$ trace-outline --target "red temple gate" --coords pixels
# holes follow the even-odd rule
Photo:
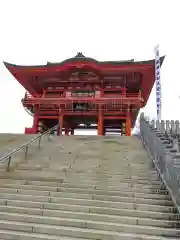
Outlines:
[[[42,132],[53,126],[59,122],[60,124],[59,134],[62,135],[63,133],[73,135],[75,129],[98,129],[98,135],[105,135],[108,129],[119,132],[123,135],[131,136],[131,130],[134,126],[140,108],[145,106],[148,99],[155,80],[155,73],[154,60],[139,62],[133,60],[100,62],[94,59],[85,57],[82,53],[78,53],[75,57],[66,60],[60,63],[52,63],[48,62],[46,65],[36,66],[19,66],[7,63],[4,64],[12,74],[27,91],[22,101],[24,107],[33,114],[34,119],[32,128],[26,128],[25,131],[26,134]],[[161,64],[165,58],[161,57]]]

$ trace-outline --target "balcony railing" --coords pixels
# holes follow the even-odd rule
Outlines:
[[[109,102],[113,101],[118,102],[126,101],[143,102],[143,98],[141,97],[141,93],[127,93],[126,95],[120,94],[109,94],[86,96],[82,94],[81,96],[72,96],[70,92],[67,96],[63,96],[59,94],[52,94],[44,96],[40,95],[36,95],[32,96],[32,95],[26,93],[24,99],[22,99],[22,102],[28,104],[26,103],[33,104],[40,104],[53,103],[51,104],[59,103],[61,104],[71,102],[91,102],[98,103]]]

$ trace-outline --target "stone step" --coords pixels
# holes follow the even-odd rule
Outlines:
[[[87,168],[89,169],[96,170],[97,174],[99,171],[102,175],[104,173],[109,174],[113,174],[113,172],[118,174],[123,173],[133,172],[134,173],[140,173],[142,174],[146,171],[150,171],[150,174],[152,170],[152,166],[148,166],[143,168],[136,168],[133,166],[126,166],[128,167],[122,166],[118,166],[118,164],[116,169],[111,169],[111,171],[110,171],[102,166],[100,168],[98,167],[94,167],[86,165]],[[71,168],[72,169],[78,170],[76,171],[79,172],[83,175],[84,172],[81,171],[85,171],[85,169],[81,170],[81,168],[80,163],[76,165],[72,164],[67,165],[69,166],[68,171],[71,172],[72,172]],[[61,163],[57,164],[56,165],[60,167],[59,171],[60,169],[61,171]],[[55,172],[59,170],[57,169],[55,169]],[[90,174],[92,173],[90,172],[89,172]],[[53,169],[53,164],[52,167]],[[119,172],[118,170],[119,168]],[[110,166],[109,167],[110,169]]]
[[[10,179],[0,179],[0,185],[3,184],[26,184],[27,182],[27,180],[23,180],[13,179],[8,178]]]
[[[61,189],[62,188],[77,188],[97,190],[103,191],[103,190],[108,192],[115,191],[125,191],[129,192],[129,191],[133,192],[146,193],[163,193],[168,191],[158,188],[152,187],[154,188],[148,187],[150,188],[146,187],[143,188],[142,186],[138,187],[131,187],[130,183],[128,188],[128,186],[122,186],[122,187],[118,185],[117,187],[110,187],[106,185],[105,187],[103,186],[98,186],[94,184],[85,184],[81,183],[77,184],[78,183],[74,183],[62,182],[64,183],[59,182],[59,183],[54,181],[50,182],[48,178],[45,183],[45,181],[35,181],[37,180],[32,181],[28,181],[25,183],[29,185],[44,186],[53,186],[57,187]]]
[[[108,172],[112,171],[118,172],[116,168],[114,167],[112,167],[112,162],[115,166],[115,164],[122,169],[118,170],[121,172],[124,169],[138,171],[145,170],[149,169],[152,170],[152,162],[146,163],[128,163],[130,162],[124,163],[121,161],[122,162],[116,164],[115,162],[109,161],[109,164],[104,163],[106,162],[101,163],[101,165],[95,164],[97,165],[92,165],[92,163],[91,162],[87,162],[86,166],[88,166],[88,170],[95,169],[100,172]],[[38,158],[36,162],[34,160],[30,160],[26,161],[26,164],[24,161],[20,167],[24,170],[32,168],[34,170],[36,170],[36,168],[33,168],[37,165],[40,165],[45,167],[48,166],[53,166],[50,160],[52,161],[52,159],[48,160],[43,160],[45,159],[44,157],[41,159]],[[79,170],[83,173],[85,170],[82,166],[78,169],[79,163],[70,159],[67,161],[55,161],[54,159],[53,163],[59,166],[61,170],[61,167],[71,166],[78,170]],[[85,163],[84,161],[83,164]]]
[[[39,223],[53,224],[58,225],[58,223],[53,223],[53,219],[54,217],[56,222],[57,218],[80,219],[78,220],[100,221],[127,224],[147,226],[152,226],[161,227],[172,228],[178,225],[180,222],[178,215],[171,216],[167,214],[167,216],[162,214],[161,218],[160,219],[152,218],[148,214],[150,212],[146,212],[140,213],[143,215],[137,216],[131,216],[129,212],[129,216],[121,215],[116,215],[100,214],[84,212],[76,212],[57,210],[53,210],[33,208],[27,208],[7,206],[0,206],[0,219],[5,220],[21,221],[28,222],[32,222],[32,220],[28,220],[29,216],[32,218],[34,218],[34,222]],[[169,219],[169,217],[173,218],[175,219]],[[157,212],[155,216],[158,216]],[[27,220],[25,219],[23,218],[27,218]],[[37,219],[40,218],[40,220]],[[145,216],[146,213],[146,218]],[[44,218],[41,217],[43,216]]]
[[[14,148],[19,147],[19,145],[24,144],[24,143],[29,141],[34,137],[37,135],[33,135],[17,134],[12,134],[4,133],[0,133],[0,142],[1,150],[7,150],[5,151],[10,150]],[[4,153],[3,151],[1,152]],[[0,155],[2,155],[1,153]]]
[[[94,164],[89,165],[88,164],[89,163],[84,164],[83,160],[80,165],[80,163],[76,164],[76,162],[74,162],[72,163],[72,167],[77,171],[84,173],[84,172],[91,173],[95,171],[96,172],[100,173],[100,174],[105,172],[106,173],[113,174],[113,172],[118,172],[116,173],[120,175],[124,173],[122,172],[121,174],[121,169],[118,169],[118,171],[116,167],[114,167],[112,169],[112,164],[116,164],[114,165],[117,166],[119,164],[111,161],[110,160],[110,164],[108,168],[104,168],[104,166],[100,164],[92,165]],[[157,173],[156,169],[152,168],[151,170],[147,172],[145,171],[141,171],[141,174],[145,176],[152,175],[157,175]],[[87,164],[88,166],[88,168],[86,168]],[[130,169],[133,170],[133,169],[134,168]],[[82,165],[83,164],[85,165]]]
[[[110,173],[108,175],[106,174],[100,174],[93,172],[95,173],[91,173],[94,174],[89,176],[94,177],[98,177],[96,176],[102,177],[100,176],[105,177],[107,177],[109,179],[113,178],[118,179],[129,179],[129,180],[133,179],[137,180],[136,179],[144,181],[156,181],[158,180],[158,176],[156,175],[150,175],[152,174],[144,176],[140,174],[139,175],[127,174]],[[79,175],[78,171],[76,175],[79,176]],[[88,177],[88,175],[85,175],[84,173],[84,175]]]
[[[119,209],[110,207],[100,207],[85,205],[69,205],[65,203],[66,204],[54,204],[43,202],[30,201],[20,200],[10,200],[2,199],[1,198],[0,203],[3,207],[4,205],[12,207],[34,208],[38,208],[43,211],[43,209],[55,210],[56,211],[61,210],[65,211],[78,212],[93,213],[100,214],[117,215],[141,217],[147,217],[147,213],[150,215],[148,216],[152,218],[156,217],[158,219],[164,218],[167,219],[176,219],[176,211],[175,207],[161,207],[159,208],[159,212],[157,212],[157,209],[149,211],[143,204],[136,206],[136,209],[120,208]]]
[[[12,161],[11,162],[9,169],[12,171],[14,171],[14,168],[15,170],[18,166],[19,165],[23,162],[24,162],[24,156],[19,157],[18,155],[18,157],[14,157]],[[7,171],[7,167],[8,163],[6,160],[4,163],[0,163],[0,169],[1,175],[2,173]]]
[[[85,177],[82,179],[78,178],[78,176],[73,177],[69,176],[67,180],[67,181],[71,182],[69,181],[77,182],[78,184],[78,182],[90,184],[94,184],[99,185],[97,184],[102,184],[103,180],[104,181],[106,185],[108,183],[109,186],[113,186],[118,184],[119,186],[119,184],[123,185],[134,184],[145,185],[149,185],[158,186],[162,184],[162,182],[158,181],[149,182],[151,181],[132,180],[113,180],[107,179],[104,177],[100,178],[102,177],[96,177],[92,180],[90,179],[86,179]]]
[[[59,240],[59,236],[42,234],[29,233],[16,231],[6,230],[0,230],[0,236],[4,238],[0,238],[0,240],[35,240],[39,239],[44,240],[50,239],[55,240]],[[82,238],[81,238],[69,237],[61,236],[60,240],[82,240]],[[87,239],[83,238],[85,240],[90,240],[88,239]]]
[[[121,168],[121,166],[119,166],[120,170],[118,171],[117,172],[118,167],[117,165],[117,169],[115,171],[111,172],[111,174],[109,171],[109,174],[113,175],[113,173],[114,172],[114,174],[117,174],[124,173],[124,175],[128,174],[127,175],[131,173],[133,175],[142,175],[146,172],[149,171],[151,174],[151,168],[146,169],[143,171],[140,170],[142,169],[137,169],[137,170],[133,168],[129,168],[125,169],[126,168]],[[58,174],[63,175],[64,171],[60,166],[54,164],[54,168],[53,166],[51,170],[51,167],[46,168],[42,169],[45,171],[43,172],[47,172],[50,176],[53,171],[55,174],[60,173]],[[29,172],[33,172],[35,173],[40,171],[37,169],[33,170],[29,169],[22,169],[22,170],[17,168],[15,171],[16,173],[20,173],[25,172],[25,173]],[[74,171],[70,170],[69,171],[67,170],[68,173],[74,173]],[[72,168],[69,169],[74,169],[74,167],[72,166],[68,166]],[[85,174],[78,174],[83,176]],[[103,174],[105,172],[106,173],[105,169],[103,173],[102,171]],[[56,165],[56,169],[54,169],[55,167]],[[87,175],[89,174],[84,173]]]
[[[135,175],[131,174],[130,171],[126,174],[119,172],[121,171],[116,172],[116,171],[111,172],[107,172],[103,171],[101,172],[95,171],[95,168],[92,172],[88,172],[86,171],[82,172],[82,171],[77,169],[77,170],[73,168],[72,170],[68,168],[63,166],[61,169],[62,170],[53,170],[53,172],[66,172],[70,175],[71,173],[72,177],[74,175],[79,177],[80,178],[90,178],[90,179],[94,178],[98,176],[101,177],[112,178],[127,179],[131,179],[148,180],[152,180],[156,181],[158,177],[157,174],[150,174],[142,175],[144,174]],[[31,167],[33,168],[26,169],[28,171],[34,171],[34,168],[37,172],[40,170],[46,171],[46,169],[48,173],[49,169],[43,168],[43,166],[35,164],[37,165],[33,166]],[[21,168],[21,164],[18,168],[18,170],[25,170]]]
[[[89,177],[89,179],[84,177],[83,179],[78,177],[79,176],[72,177],[74,176],[67,176],[67,180],[65,180],[70,182],[71,181],[79,183],[77,182],[79,182],[87,184],[95,184],[97,185],[102,183],[103,180],[106,184],[108,181],[108,185],[111,186],[119,184],[124,185],[130,184],[151,185],[158,186],[162,184],[159,180],[154,181],[148,180],[130,179],[125,179],[119,180],[121,179],[116,179],[110,178],[112,179],[106,179],[106,177],[95,177],[91,179]],[[0,182],[1,184],[1,180]]]
[[[90,238],[87,238],[89,239],[80,236],[80,238],[74,237],[69,237],[53,235],[46,234],[32,233],[17,231],[5,230],[1,230],[0,228],[0,236],[3,237],[2,240],[16,240],[14,239],[21,240],[45,240],[50,240],[48,239],[57,240],[89,240]],[[119,234],[114,237],[113,238],[117,240],[135,240],[139,239],[144,240],[148,239],[151,240],[165,240],[169,239],[169,237],[151,236],[136,234],[129,234],[121,233],[123,234]],[[98,235],[99,239],[98,237],[99,240],[112,239],[112,237],[109,232],[106,239],[106,237],[103,232],[102,232],[100,236]],[[73,229],[65,228],[63,228],[67,230],[63,234],[67,236],[68,230],[70,231]],[[174,240],[178,238],[172,238],[171,236],[171,240]],[[97,238],[91,238],[91,239],[97,240]],[[95,237],[97,236],[92,235]]]
[[[64,187],[65,185],[65,184],[70,186],[84,186],[85,188],[95,186],[96,189],[100,190],[105,188],[107,190],[122,190],[122,188],[131,188],[156,189],[160,189],[161,185],[161,183],[159,183],[159,185],[144,184],[136,183],[121,183],[121,182],[117,184],[117,183],[108,184],[108,186],[107,187],[107,182],[102,181],[102,184],[97,185],[96,182],[85,182],[87,181],[82,182],[76,181],[76,183],[73,179],[73,183],[68,183],[69,181],[61,179],[63,178],[57,179],[54,175],[52,178],[40,176],[40,174],[38,177],[33,177],[32,175],[29,179],[29,177],[26,178],[28,181],[29,182],[33,181],[40,182],[43,186],[43,181],[45,181],[45,182],[49,181],[49,185],[58,185],[58,179],[60,183],[64,181]],[[20,180],[20,179],[24,180],[25,178],[25,176],[24,177],[16,175],[15,178]],[[12,173],[11,178],[12,179],[14,179],[14,175]],[[0,175],[1,178],[3,176],[1,175]],[[7,178],[9,177],[7,176],[6,176]],[[4,175],[3,177],[5,177]],[[40,181],[41,179],[42,181]]]
[[[37,178],[41,179],[57,177],[58,179],[63,178],[70,177],[82,181],[86,179],[88,181],[92,181],[97,179],[97,178],[101,179],[105,179],[110,180],[113,178],[112,175],[110,178],[105,176],[101,176],[97,175],[88,177],[88,176],[85,175],[82,177],[77,174],[75,174],[67,173],[66,171],[62,172],[44,171],[27,171],[21,170],[23,171],[16,170],[13,172],[7,173],[5,170],[4,175],[2,171],[1,178],[1,179],[9,177],[16,179],[18,179],[17,177],[19,176],[19,179],[25,179],[25,175],[27,180],[30,179],[28,180],[32,179],[33,176],[35,180]],[[117,182],[118,177],[114,177],[115,178]],[[125,179],[129,177],[127,176],[123,177],[125,178]],[[138,175],[138,173],[134,174],[134,175]],[[152,179],[148,179],[153,181],[155,181]],[[121,180],[121,178],[118,179]],[[155,182],[157,180],[156,178]],[[131,174],[133,175],[133,173]]]
[[[94,200],[86,199],[81,199],[75,198],[77,199],[67,198],[62,198],[45,196],[41,196],[27,195],[0,193],[0,198],[6,200],[8,205],[8,201],[12,200],[29,201],[33,201],[45,203],[52,203],[52,207],[55,204],[63,204],[76,205],[87,206],[90,208],[96,207],[100,207],[122,209],[133,209],[149,211],[158,211],[167,212],[173,209],[175,209],[174,208],[171,203],[171,206],[166,205],[168,206],[163,205],[142,203],[134,202],[116,202],[110,201]]]
[[[48,149],[42,148],[43,151],[39,151],[36,156],[37,156],[37,160],[42,158],[44,159],[44,163],[45,162],[47,158],[43,158],[44,156],[48,157],[49,158],[55,162],[59,162],[57,154],[62,157],[61,158],[61,162],[65,163],[69,163],[72,159],[74,164],[78,163],[81,161],[84,163],[90,164],[94,166],[111,166],[111,168],[115,168],[115,165],[111,165],[111,163],[115,163],[118,165],[127,165],[128,167],[128,164],[135,165],[139,164],[140,165],[151,165],[152,161],[145,156],[144,156],[140,154],[139,156],[133,157],[126,153],[127,154],[122,154],[121,150],[115,153],[116,152],[109,152],[106,157],[105,154],[99,154],[100,152],[98,148],[92,152],[88,152],[87,148],[86,150],[85,148],[85,152],[89,154],[84,154],[84,152],[79,152],[79,148],[78,151],[69,153],[71,152],[61,150],[59,153],[56,149],[51,149],[52,146],[47,145]],[[29,162],[33,161],[32,157],[31,159],[28,159],[28,163]],[[121,158],[119,158],[120,153],[121,154]],[[114,158],[109,158],[112,156]],[[126,156],[128,158],[123,158]]]
[[[158,188],[138,188],[124,187],[116,189],[117,188],[109,187],[109,189],[108,189],[101,186],[102,189],[97,189],[100,187],[95,185],[89,184],[91,185],[83,184],[78,184],[68,183],[66,182],[62,183],[63,181],[61,178],[58,183],[54,181],[58,179],[44,179],[44,181],[42,181],[34,180],[35,181],[27,180],[29,181],[25,180],[4,179],[0,181],[1,182],[4,184],[15,182],[20,183],[22,182],[23,184],[31,186],[33,185],[40,186],[56,187],[60,189],[68,188],[71,189],[85,189],[102,191],[111,192],[118,192],[119,190],[121,191],[128,192],[130,191],[140,193],[148,193],[157,194],[155,193],[162,194],[167,194],[167,190],[165,190]],[[59,190],[57,191],[62,191],[60,190]],[[51,180],[53,181],[50,181]]]
[[[19,180],[23,180],[40,181],[52,181],[52,182],[56,181],[62,182],[65,177],[66,177],[64,172],[62,175],[63,176],[55,176],[55,174],[51,175],[51,176],[44,173],[40,172],[37,174],[30,173],[26,173],[22,171],[21,173],[17,173],[16,171],[14,172],[5,172],[0,174],[0,181],[6,179]]]
[[[6,188],[15,189],[15,191],[20,190],[18,189],[31,190],[41,191],[56,192],[62,192],[86,194],[98,195],[107,196],[113,196],[117,197],[121,196],[126,197],[134,197],[148,199],[162,199],[171,200],[170,196],[169,195],[153,193],[151,194],[147,192],[143,193],[133,192],[111,191],[105,191],[93,189],[77,188],[62,188],[43,186],[29,185],[9,184],[1,184],[0,186],[0,190]]]
[[[136,225],[117,224],[113,223],[102,222],[92,221],[84,221],[76,220],[61,219],[62,226],[56,225],[41,224],[31,223],[25,223],[17,221],[12,221],[0,220],[0,229],[7,230],[22,231],[31,233],[37,233],[53,235],[62,236],[79,237],[84,238],[97,239],[101,239],[105,237],[113,237],[117,238],[122,235],[127,236],[124,234],[140,234],[156,236],[175,237],[180,237],[180,230],[169,228],[152,227],[148,226],[148,227]]]
[[[67,172],[65,169],[64,172],[65,172],[67,176],[76,177],[80,179],[94,180],[98,177],[99,179],[104,178],[111,180],[113,179],[118,180],[128,179],[129,180],[133,180],[150,181],[158,181],[158,176],[154,177],[155,176],[150,177],[150,176],[145,178],[141,178],[143,177],[137,175],[135,176],[129,176],[125,174],[124,175],[122,174],[120,175],[115,173],[111,175],[103,174],[94,173],[90,174],[85,174],[85,173],[83,174]]]
[[[171,200],[163,199],[154,199],[140,198],[133,196],[129,197],[131,196],[126,197],[124,196],[109,196],[105,195],[87,194],[78,193],[60,192],[38,191],[34,190],[16,189],[4,188],[0,188],[0,197],[2,193],[7,194],[13,194],[17,195],[17,194],[21,195],[42,196],[56,197],[61,198],[81,199],[98,200],[106,201],[119,202],[138,203],[156,205],[161,205],[172,206],[173,204]]]
[[[42,172],[41,172],[37,174],[33,174],[30,172],[29,174],[25,173],[24,174],[22,170],[21,173],[14,172],[6,173],[8,172],[1,173],[0,178],[0,183],[3,180],[7,179],[7,180],[11,179],[18,180],[26,180],[43,181],[54,181],[59,182],[57,181],[62,181],[66,176],[65,172],[64,171],[61,175],[60,173],[55,179],[54,175],[51,175],[51,176],[47,174],[45,176],[41,176],[42,174]],[[128,176],[129,178],[130,174],[125,174],[127,178]],[[136,175],[134,175],[134,176],[138,176]],[[133,177],[133,173],[132,175]]]
[[[162,184],[161,182],[157,182],[156,184],[152,184],[147,182],[148,183],[136,183],[136,181],[126,182],[121,181],[115,182],[111,182],[107,180],[107,181],[104,179],[97,181],[93,181],[83,180],[67,178],[68,179],[64,179],[64,183],[62,184],[71,185],[77,185],[79,186],[84,185],[85,187],[92,186],[96,186],[96,189],[105,187],[111,189],[119,189],[125,187],[145,188],[147,189],[148,188],[153,189],[157,188],[159,189]],[[54,178],[54,182],[56,179],[57,178]],[[47,180],[48,182],[48,177]]]
[[[8,213],[0,212],[0,221],[2,220],[20,222],[30,223],[43,224],[53,225],[64,226],[76,227],[80,227],[85,228],[89,221],[91,223],[95,222],[98,224],[104,225],[103,229],[101,230],[106,230],[105,224],[111,224],[111,223],[127,225],[128,224],[132,225],[137,225],[141,227],[143,226],[156,227],[156,228],[160,227],[171,229],[171,228],[175,228],[178,223],[179,225],[179,221],[171,221],[150,219],[144,218],[122,217],[110,217],[110,219],[108,215],[103,216],[99,215],[93,216],[93,214],[89,214],[83,216],[75,213],[72,213],[73,218],[70,218],[66,216],[65,217],[53,216],[41,216],[18,213]],[[119,231],[116,229],[114,229],[114,231]]]
[[[62,149],[58,148],[61,150],[60,155],[58,151],[55,146],[55,148],[53,148],[52,144],[48,144],[50,145],[47,145],[48,149],[42,147],[43,151],[39,151],[37,154],[38,157],[43,157],[45,152],[45,155],[49,157],[50,156],[53,161],[58,161],[57,153],[62,157],[62,162],[69,162],[69,160],[73,159],[76,164],[78,161],[82,161],[86,163],[91,163],[94,165],[98,165],[106,164],[106,165],[110,164],[110,162],[119,164],[126,164],[130,163],[135,165],[136,164],[142,164],[142,165],[151,163],[151,159],[147,159],[147,155],[139,154],[138,156],[136,151],[136,157],[132,157],[132,154],[123,153],[120,151],[116,152],[112,152],[112,151],[106,154],[102,154],[105,152],[100,153],[100,149],[94,149],[94,151],[88,152],[88,149],[83,149],[86,151],[80,152],[79,151],[81,149],[76,149],[77,151],[66,151]],[[121,157],[119,161],[119,155],[121,152]],[[113,168],[114,166],[115,165],[110,166]],[[113,156],[111,160],[110,157]]]
[[[95,165],[91,164],[87,164],[90,162],[85,163],[83,158],[83,161],[79,162],[78,163],[78,164],[73,162],[71,163],[71,167],[76,171],[80,173],[91,173],[96,172],[102,174],[100,173],[105,173],[112,174],[115,172],[120,175],[123,174],[123,170],[122,172],[121,169],[114,167],[112,169],[112,163],[115,166],[122,167],[117,165],[119,164],[113,163],[111,160],[109,166],[105,168],[103,165],[97,164]],[[146,176],[153,175],[157,175],[157,173],[156,169],[152,168],[151,167],[150,171],[140,171],[140,174]],[[65,164],[65,165],[69,165],[69,163],[67,163],[59,162],[59,158],[57,164],[60,166]],[[129,169],[129,170],[133,171],[133,167]],[[54,160],[52,165],[50,164],[49,166],[53,166],[54,162]],[[48,159],[47,163],[50,163]],[[37,163],[36,161],[32,164],[36,163],[35,164]],[[41,163],[42,162],[38,163],[41,164]],[[136,170],[137,172],[137,169]]]
[[[118,167],[127,168],[131,168],[136,170],[141,169],[141,170],[149,168],[153,171],[155,171],[151,160],[147,161],[146,159],[142,159],[141,161],[136,161],[133,159],[125,161],[122,160],[122,158],[117,160],[107,159],[109,160],[102,159],[98,156],[94,157],[92,154],[88,156],[84,156],[78,153],[78,159],[75,155],[70,155],[66,153],[62,154],[56,153],[61,156],[61,161],[59,161],[59,159],[57,155],[52,156],[52,154],[47,154],[43,151],[40,152],[37,152],[36,156],[36,160],[35,162],[33,158],[27,158],[27,161],[22,164],[22,166],[31,166],[35,163],[39,164],[48,163],[48,166],[53,166],[52,163],[57,164],[60,166],[72,164],[74,167],[78,167],[80,165],[80,170],[84,171],[85,170],[84,166],[86,167],[87,166],[88,171],[90,171],[95,168],[100,171],[102,170],[111,171],[116,171],[118,170],[114,167],[117,165]],[[111,157],[113,157],[114,158],[113,154],[111,152]],[[82,164],[81,166],[80,164],[81,162]],[[42,152],[42,155],[38,155],[41,154]],[[119,158],[118,156],[115,157]]]
[[[102,181],[102,183],[96,184],[95,182],[89,183],[91,182],[81,182],[78,184],[78,182],[74,181],[68,181],[70,186],[71,183],[77,184],[76,185],[84,184],[88,188],[92,186],[94,186],[95,189],[100,190],[121,190],[131,188],[131,191],[133,191],[133,189],[141,189],[143,191],[144,189],[148,190],[146,189],[156,190],[161,189],[162,184],[156,185],[152,185],[133,183],[122,183],[112,184],[108,184],[108,182]]]
[[[125,177],[133,178],[137,178],[137,176],[140,178],[148,179],[150,178],[154,178],[152,179],[156,178],[157,179],[158,174],[156,173],[157,174],[152,174],[150,173],[145,175],[140,173],[139,174],[139,175],[133,175],[132,171],[129,171],[129,173],[125,173],[120,171],[117,172],[117,171],[108,172],[104,171],[99,172],[95,170],[97,169],[92,169],[95,171],[89,172],[85,172],[87,171],[81,172],[81,170],[72,168],[74,170],[70,172],[68,168],[63,168],[63,171],[67,171],[73,174],[75,174],[81,176],[81,177],[85,176],[89,177],[88,176],[92,177],[90,176],[97,176],[97,175],[101,177],[101,176],[105,176],[109,178],[111,178],[113,176],[121,178],[127,178]]]

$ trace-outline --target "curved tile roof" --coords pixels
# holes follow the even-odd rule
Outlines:
[[[154,63],[154,59],[150,60],[140,61],[136,61],[133,59],[128,60],[114,61],[99,61],[93,58],[86,57],[81,53],[83,52],[78,52],[76,56],[72,58],[67,59],[61,62],[47,62],[47,64],[45,65],[33,65],[29,66],[21,65],[12,64],[7,62],[4,62],[5,65],[8,69],[8,66],[17,67],[30,67],[30,68],[54,66],[58,65],[60,66],[66,63],[80,62],[84,61],[85,62],[93,62],[97,64],[98,65],[104,65],[108,64],[113,65],[126,65],[143,64],[152,64]],[[162,56],[160,59],[161,63],[160,62],[161,66],[164,60],[165,56]]]

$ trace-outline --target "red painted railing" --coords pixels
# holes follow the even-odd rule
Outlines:
[[[49,111],[57,110],[60,108],[58,107],[63,107],[63,111],[72,114],[72,112],[75,112],[77,116],[79,112],[82,116],[83,110],[74,110],[73,105],[75,103],[89,103],[89,109],[86,111],[90,114],[88,115],[94,114],[98,109],[102,107],[104,112],[108,111],[117,112],[122,111],[123,107],[129,107],[129,105],[131,105],[131,109],[133,108],[134,109],[139,108],[143,105],[143,100],[140,93],[129,93],[125,96],[116,94],[105,94],[101,96],[97,96],[89,97],[85,96],[79,97],[73,97],[69,96],[69,97],[60,96],[57,94],[52,95],[54,96],[48,97],[43,97],[39,95],[33,96],[29,94],[26,94],[24,99],[22,99],[22,103],[24,107],[31,108],[34,106],[38,106],[38,109],[49,109]],[[53,109],[52,107],[53,104]]]
[[[71,100],[72,101],[81,100],[88,101],[92,101],[92,99],[97,100],[103,100],[110,99],[115,100],[130,99],[128,100],[135,99],[142,100],[141,93],[139,92],[140,93],[135,93],[117,94],[108,94],[96,95],[88,96],[82,93],[81,95],[76,95],[78,96],[73,95],[70,93],[67,95],[66,96],[58,94],[51,94],[43,96],[39,94],[35,95],[32,96],[32,95],[26,93],[24,98],[23,101],[33,100],[34,101],[42,101],[42,103],[47,100],[50,101],[58,100],[59,101],[67,101]]]

